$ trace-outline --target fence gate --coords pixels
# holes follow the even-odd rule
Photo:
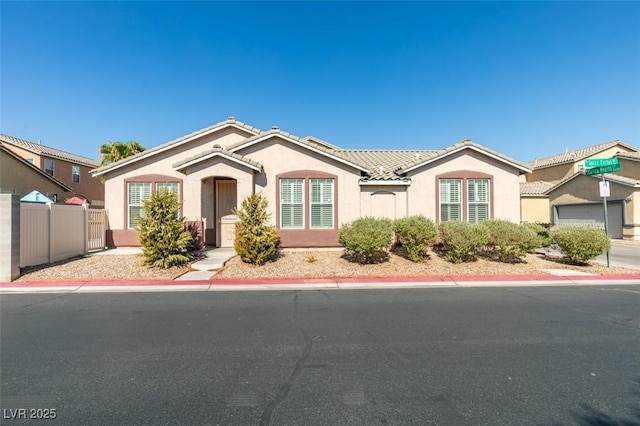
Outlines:
[[[106,210],[91,209],[87,209],[87,250],[102,249],[106,247]]]

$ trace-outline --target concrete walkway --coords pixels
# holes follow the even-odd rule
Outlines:
[[[192,281],[209,280],[216,272],[224,266],[224,263],[236,255],[234,248],[208,248],[202,252],[205,257],[201,260],[194,262],[191,266],[192,271],[189,272],[175,279],[175,281]]]

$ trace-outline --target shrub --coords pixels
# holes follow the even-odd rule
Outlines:
[[[445,253],[445,259],[454,263],[458,263],[473,259],[477,250],[485,246],[489,240],[489,232],[486,226],[482,223],[473,225],[466,222],[456,221],[447,221],[441,223],[438,229]]]
[[[498,260],[502,262],[512,262],[523,256],[528,252],[531,252],[538,247],[538,238],[536,233],[532,230],[509,221],[500,219],[484,221],[483,224],[489,229],[489,246],[496,254]]]
[[[267,201],[265,197],[258,193],[249,196],[242,201],[240,209],[234,209],[233,213],[239,217],[239,221],[236,225],[236,231],[234,243],[235,250],[243,262],[257,265],[261,265],[272,259],[276,256],[279,239],[276,228],[267,224],[270,216],[267,212]]]
[[[535,223],[524,223],[520,225],[533,231],[537,234],[538,238],[538,246],[533,249],[532,251],[539,247],[546,248],[553,244],[553,240],[551,236],[551,233],[549,229],[539,224]]]
[[[377,219],[369,217],[357,219],[350,223],[341,226],[339,232],[339,242],[345,249],[345,254],[351,259],[361,264],[374,263],[379,263],[388,259],[389,251],[393,242],[393,222],[388,219]]]
[[[593,259],[604,252],[610,250],[610,242],[603,230],[585,227],[569,226],[557,230],[552,233],[553,240],[559,247],[567,259],[573,263],[584,263],[589,260]]]
[[[166,188],[160,188],[157,192],[151,195],[142,205],[143,213],[138,219],[138,226],[139,238],[143,248],[144,264],[164,268],[183,264],[192,259],[188,251],[192,241],[192,235],[186,228],[183,217],[179,217],[180,205],[177,195],[173,192]]]
[[[398,241],[402,246],[406,254],[407,258],[415,262],[424,261],[427,257],[427,250],[430,244],[434,243],[437,237],[437,229],[432,220],[428,219],[421,215],[397,219],[394,223],[394,231],[397,237]]]

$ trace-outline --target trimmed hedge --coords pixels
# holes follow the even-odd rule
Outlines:
[[[539,240],[537,234],[532,230],[528,228],[506,220],[498,219],[484,221],[483,225],[489,229],[489,240],[488,244],[489,248],[493,250],[500,262],[513,262],[524,256],[527,252],[531,252],[539,247]]]
[[[603,230],[585,227],[569,226],[557,230],[552,233],[553,240],[559,247],[567,259],[572,263],[583,264],[603,253],[610,250],[610,241]]]
[[[438,234],[437,229],[432,220],[428,219],[421,215],[417,215],[395,220],[394,225],[394,231],[398,241],[402,246],[406,254],[407,258],[415,262],[423,261],[428,258],[427,252],[429,245],[435,242]]]
[[[547,248],[553,244],[553,239],[551,235],[551,231],[547,228],[539,224],[535,223],[524,223],[520,225],[531,230],[535,232],[538,238],[538,242],[537,245],[531,252],[537,248]]]
[[[388,219],[378,219],[370,217],[366,217],[357,219],[350,223],[344,224],[340,227],[338,239],[340,244],[345,248],[345,254],[351,259],[361,264],[374,263],[380,263],[387,260],[389,256],[389,251],[392,245],[394,236],[393,227],[393,222]]]
[[[440,237],[443,245],[445,259],[453,263],[458,263],[474,259],[477,251],[486,245],[489,241],[489,230],[483,223],[477,224],[471,224],[466,222],[456,221],[441,222],[438,228]]]

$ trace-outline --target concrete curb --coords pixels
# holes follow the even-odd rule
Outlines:
[[[160,280],[138,281],[108,280],[46,281],[19,283],[0,283],[0,294],[75,293],[152,292],[214,291],[272,291],[276,290],[363,289],[435,288],[452,287],[466,288],[477,287],[518,287],[563,286],[620,285],[640,285],[640,274],[624,275],[586,276],[582,275],[572,276],[429,276],[415,277],[362,277],[311,279],[284,278],[280,279],[223,279],[179,281],[169,280]]]

